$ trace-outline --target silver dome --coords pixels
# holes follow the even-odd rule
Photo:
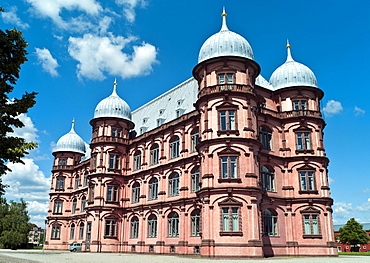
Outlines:
[[[116,91],[116,87],[117,83],[115,81],[112,94],[108,97],[99,102],[95,109],[94,114],[94,119],[96,118],[107,117],[112,117],[124,119],[132,121],[131,120],[131,112],[130,108],[126,102],[117,95]]]
[[[294,61],[291,55],[290,45],[288,43],[287,48],[287,58],[286,62],[274,71],[271,77],[269,83],[273,86],[275,90],[284,88],[288,87],[301,86],[318,87],[316,78],[314,74],[311,69],[304,65],[298,62]]]
[[[229,30],[226,23],[226,14],[224,10],[222,16],[223,18],[222,27],[220,31],[207,39],[202,46],[199,53],[198,59],[198,63],[206,60],[212,58],[226,56],[235,56],[247,58],[253,60],[254,56],[251,46],[245,38],[238,34]]]
[[[78,153],[85,154],[86,150],[85,143],[82,138],[78,135],[76,133],[74,130],[74,122],[73,120],[72,125],[70,132],[62,136],[58,141],[54,149],[53,153],[58,152],[74,152]]]

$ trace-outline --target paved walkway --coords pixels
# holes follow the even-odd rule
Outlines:
[[[306,257],[302,258],[292,257],[286,257],[258,259],[214,259],[191,256],[180,256],[148,254],[130,254],[108,253],[73,253],[66,251],[45,251],[45,255],[41,250],[21,250],[11,251],[13,250],[0,249],[0,263],[35,263],[39,262],[54,263],[75,263],[73,262],[82,263],[120,262],[139,263],[144,263],[148,262],[153,263],[203,263],[219,263],[223,262],[230,263],[269,263],[273,262],[284,263],[340,263],[344,262],[355,263],[370,262],[370,257],[362,256],[343,256],[332,258],[334,257]]]

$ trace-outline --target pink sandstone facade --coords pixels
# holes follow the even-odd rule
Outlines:
[[[209,257],[329,256],[337,256],[337,250],[332,223],[332,201],[328,183],[327,168],[329,161],[325,153],[323,138],[324,123],[320,111],[320,102],[324,93],[317,87],[316,79],[305,78],[302,82],[292,83],[281,75],[287,66],[315,78],[310,69],[292,59],[288,45],[288,59],[271,77],[270,82],[259,79],[260,67],[254,60],[249,46],[223,54],[209,53],[205,44],[201,50],[199,62],[193,70],[194,79],[187,81],[195,84],[197,97],[191,110],[181,112],[171,120],[158,118],[156,127],[137,131],[141,124],[131,120],[131,112],[112,114],[109,110],[127,110],[127,105],[117,96],[115,82],[113,94],[99,104],[90,123],[92,127],[91,156],[86,156],[86,152],[73,126],[70,132],[59,140],[55,150],[47,228],[46,249],[68,249],[71,243],[78,242],[83,244],[82,250],[93,252],[117,252],[196,254]],[[227,28],[225,14],[223,14],[223,26],[219,33],[241,41],[241,46],[249,42]],[[113,100],[123,104],[114,106]],[[164,108],[159,114],[172,109]]]

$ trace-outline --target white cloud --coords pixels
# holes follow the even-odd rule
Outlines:
[[[25,114],[21,114],[17,117],[24,125],[24,127],[20,128],[13,128],[14,132],[13,133],[9,133],[8,135],[18,137],[24,138],[27,142],[33,141],[34,142],[38,142],[37,137],[38,139],[38,135],[36,134],[38,130],[35,127],[32,121],[32,119]]]
[[[72,37],[69,38],[69,46],[68,50],[70,55],[80,63],[77,66],[77,72],[80,79],[84,77],[93,80],[100,80],[105,79],[105,73],[114,76],[119,76],[123,78],[126,78],[149,74],[152,69],[152,65],[157,62],[156,60],[157,50],[153,45],[143,42],[141,45],[133,46],[133,50],[132,54],[125,53],[123,50],[127,44],[137,39],[133,37],[125,38],[121,36],[116,37],[110,34],[107,36],[98,36],[90,34],[85,34],[82,38]]]
[[[366,111],[356,106],[354,108],[355,116],[357,116],[362,115],[366,113]]]
[[[370,220],[370,198],[368,198],[366,202],[360,205],[356,206],[354,206],[350,203],[345,203],[339,202],[334,204],[333,207],[333,216],[335,219],[335,223],[343,223],[347,222],[350,218],[355,218],[360,222],[369,222]]]
[[[85,13],[91,15],[98,15],[102,8],[98,2],[94,0],[55,0],[51,1],[39,0],[25,0],[31,4],[33,9],[35,13],[43,17],[51,18],[53,22],[61,28],[67,29],[69,26],[67,22],[62,19],[61,14],[64,10],[71,11],[77,10]]]
[[[127,20],[132,23],[133,21],[134,23],[136,15],[135,11],[135,8],[138,7],[145,7],[147,4],[148,3],[144,0],[117,0],[115,1],[118,5],[122,5],[123,7],[123,12]]]
[[[9,12],[0,12],[4,23],[13,24],[22,29],[26,29],[29,28],[29,24],[22,22],[20,18],[18,17],[16,13],[17,11],[17,7],[13,6],[9,8]]]
[[[56,69],[59,65],[56,59],[54,58],[53,57],[48,49],[44,48],[43,49],[35,48],[36,51],[35,52],[37,56],[38,62],[42,67],[45,72],[49,73],[52,77],[56,77],[59,76],[59,75]]]
[[[337,114],[339,114],[343,109],[343,108],[340,102],[333,100],[329,100],[326,105],[323,109],[324,114],[327,116],[331,116]]]

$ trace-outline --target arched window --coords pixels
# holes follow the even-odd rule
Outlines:
[[[178,196],[179,194],[179,174],[177,173],[173,173],[169,178],[169,196]]]
[[[81,223],[79,229],[79,238],[81,241],[84,237],[84,223]]]
[[[77,205],[77,199],[73,199],[72,206],[72,214],[75,214],[76,213]]]
[[[262,166],[261,172],[262,186],[263,190],[267,191],[271,191],[271,192],[275,191],[275,178],[274,173],[272,170],[265,166]]]
[[[179,235],[179,216],[176,212],[172,212],[168,217],[168,236],[171,237],[178,237]]]
[[[267,127],[262,126],[260,127],[259,128],[259,135],[260,141],[262,144],[263,149],[271,151],[272,149],[271,145],[272,133]]]
[[[141,153],[140,151],[136,151],[134,155],[133,166],[133,170],[140,170],[141,168]]]
[[[198,146],[199,140],[199,128],[196,128],[192,131],[191,136],[191,152],[195,152],[197,151],[196,148],[197,144]]]
[[[158,179],[154,177],[155,178],[152,178],[149,182],[149,200],[153,200],[158,199]]]
[[[71,224],[70,229],[70,239],[74,239],[75,233],[75,224]]]
[[[264,235],[269,236],[276,236],[278,235],[277,226],[277,222],[278,218],[276,212],[270,209],[266,209],[263,213],[263,225]]]
[[[174,136],[170,141],[170,159],[176,158],[180,156],[180,140],[178,136]]]
[[[154,165],[159,163],[159,145],[156,143],[151,147],[150,152],[150,165]]]
[[[132,187],[132,203],[138,203],[140,199],[140,184],[137,182],[135,182]]]
[[[200,236],[200,211],[199,209],[195,209],[191,214],[191,236]]]
[[[131,226],[130,237],[133,238],[138,238],[139,232],[139,221],[138,216],[137,218],[136,216],[131,219]]]
[[[149,216],[148,221],[148,237],[157,237],[157,219],[156,215],[153,214]]]
[[[199,191],[200,189],[200,172],[199,167],[197,167],[193,169],[191,175],[191,191],[194,192]]]

